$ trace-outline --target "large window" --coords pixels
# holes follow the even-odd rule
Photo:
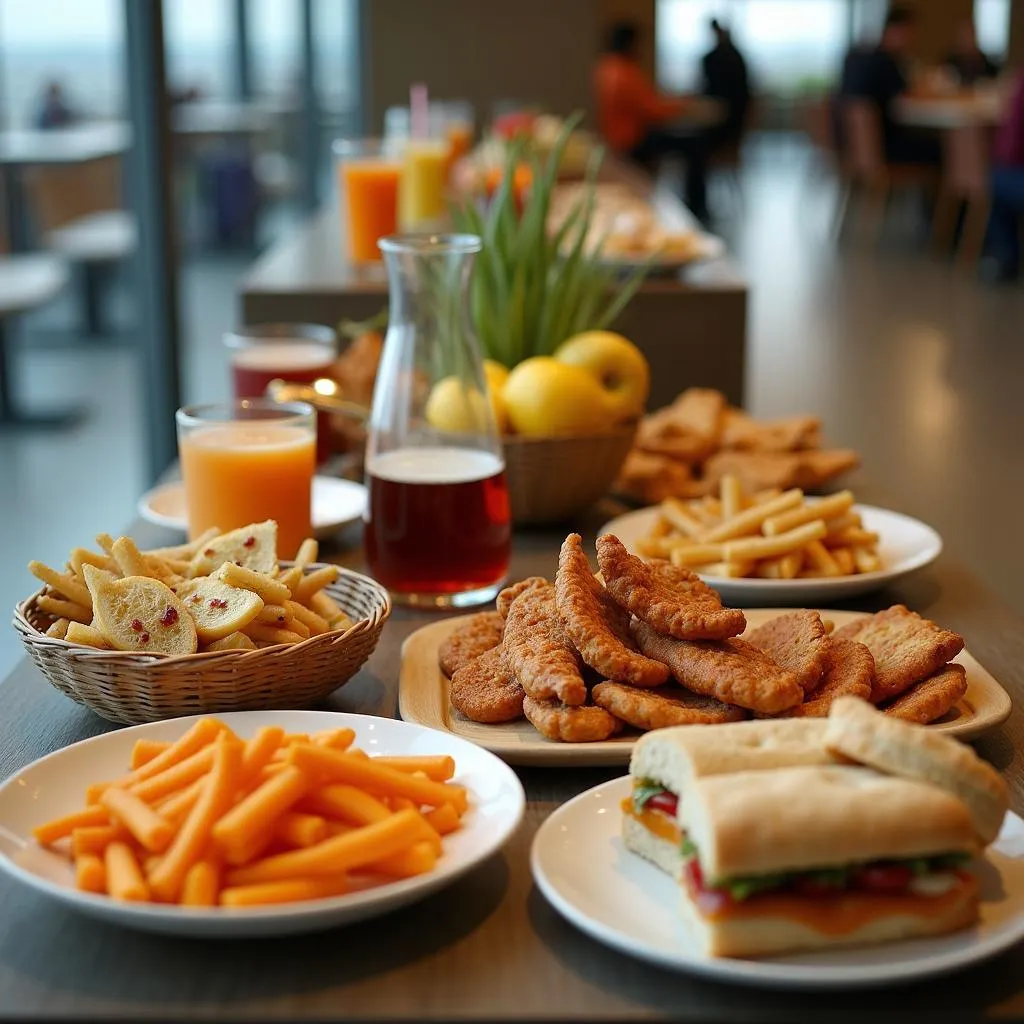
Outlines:
[[[700,85],[700,59],[713,43],[708,21],[715,16],[731,29],[736,45],[746,55],[755,89],[787,94],[831,78],[841,61],[850,36],[850,10],[847,0],[659,0],[657,11],[657,58],[659,79],[666,88],[674,90],[694,89]]]
[[[196,90],[203,99],[227,99],[234,95],[234,24],[231,0],[165,0],[164,6],[167,84],[176,92]]]
[[[992,58],[1000,60],[1005,58],[1008,47],[1011,0],[975,0],[974,5],[975,24],[980,47]]]

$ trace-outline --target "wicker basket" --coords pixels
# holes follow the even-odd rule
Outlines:
[[[51,620],[35,605],[41,590],[15,607],[14,624],[31,659],[54,687],[104,718],[119,723],[141,723],[182,716],[233,711],[304,708],[318,702],[348,681],[371,655],[392,609],[388,592],[371,578],[342,569],[336,582],[324,589],[356,623],[349,630],[312,637],[295,645],[280,645],[252,651],[231,651],[173,656],[95,650],[46,636],[39,627]],[[311,564],[306,571],[321,567]]]
[[[513,522],[519,524],[535,524],[556,522],[581,512],[607,493],[618,475],[633,442],[636,426],[631,425],[611,432],[596,435],[541,438],[511,436],[503,439],[503,443]]]

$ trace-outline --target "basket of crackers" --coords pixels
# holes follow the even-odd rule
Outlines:
[[[97,536],[99,551],[76,547],[63,571],[33,560],[28,568],[45,585],[15,608],[14,623],[31,658],[53,687],[112,722],[137,723],[201,713],[307,707],[324,698],[350,679],[372,654],[392,607],[387,590],[366,576],[318,562],[316,541],[304,540],[294,561],[277,561],[277,524],[270,520],[223,534],[212,531],[185,545],[141,551],[129,537]]]

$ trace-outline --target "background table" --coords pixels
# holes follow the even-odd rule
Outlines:
[[[861,993],[785,993],[705,982],[655,968],[613,952],[575,930],[553,911],[532,884],[528,860],[533,835],[548,813],[571,796],[624,770],[520,769],[529,799],[525,821],[504,851],[448,889],[408,909],[352,927],[304,937],[242,941],[190,941],[137,934],[81,917],[0,876],[0,1013],[15,1017],[203,1019],[448,1018],[573,1018],[583,1020],[664,1017],[697,1021],[887,1020],[940,1022],[1024,1016],[1024,946],[988,963],[926,983]],[[1017,812],[1024,806],[1024,624],[952,559],[945,556],[937,566],[858,606],[870,609],[900,600],[966,635],[971,652],[1008,688],[1016,705],[1011,719],[979,748],[1011,780]],[[113,727],[51,689],[26,660],[0,687],[0,779],[47,752]],[[436,617],[397,608],[369,665],[327,702],[332,709],[394,716],[402,639]],[[512,576],[553,573],[563,530],[522,532],[516,537]],[[136,523],[135,535],[142,545],[167,543],[167,532]],[[590,544],[597,526],[620,510],[607,504],[582,524]],[[339,550],[335,560],[360,568],[358,549]]]

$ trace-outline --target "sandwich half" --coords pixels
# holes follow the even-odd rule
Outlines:
[[[692,932],[707,954],[717,956],[755,956],[829,947],[864,944],[946,933],[972,924],[978,917],[978,883],[965,867],[979,850],[970,813],[961,800],[928,783],[884,775],[865,768],[834,765],[784,768],[769,772],[739,772],[694,780],[679,807],[679,822],[683,832],[683,910]]]
[[[623,839],[627,848],[648,860],[672,876],[680,879],[683,863],[681,845],[684,837],[679,824],[679,806],[695,779],[739,771],[757,771],[802,765],[825,765],[837,761],[824,745],[825,719],[796,719],[760,720],[720,725],[695,725],[666,728],[647,733],[635,744],[630,763],[633,786],[631,795],[623,804]]]

